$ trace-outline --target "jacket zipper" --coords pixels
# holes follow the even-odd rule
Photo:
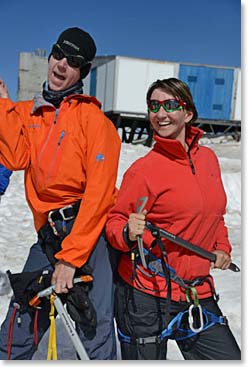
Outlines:
[[[196,171],[195,173],[195,168],[191,157],[190,154],[189,150],[187,154],[188,156],[189,162],[191,169],[193,175],[195,175]]]
[[[54,162],[55,163],[58,152],[59,149],[63,138],[64,138],[65,134],[65,132],[63,129],[60,135],[59,139],[57,143],[56,149],[53,156],[49,169],[47,178],[50,179],[51,177],[51,173],[54,166]]]
[[[193,175],[194,173],[194,176],[196,172],[195,169],[190,153],[190,151],[195,142],[198,137],[199,134],[195,135],[195,136],[190,145],[187,153],[189,161],[190,167]]]
[[[46,140],[43,146],[42,147],[42,148],[38,157],[38,162],[40,161],[43,153],[49,141],[55,125],[56,123],[57,118],[59,110],[57,108],[56,110],[54,119],[53,124],[50,130]]]
[[[39,167],[39,162],[40,162],[45,149],[48,144],[48,143],[50,140],[50,138],[54,129],[54,127],[56,124],[57,119],[59,111],[59,109],[56,109],[55,114],[55,115],[52,126],[51,127],[48,135],[46,140],[41,149],[40,153],[37,158],[37,162]]]

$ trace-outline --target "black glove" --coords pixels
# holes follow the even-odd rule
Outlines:
[[[90,340],[93,339],[96,334],[97,318],[96,312],[94,307],[88,296],[89,285],[84,283],[76,283],[70,291],[67,297],[67,310],[69,314],[74,321],[79,324],[84,333],[86,338]]]
[[[52,271],[45,271],[39,270],[32,272],[25,272],[13,274],[9,271],[7,272],[10,282],[14,294],[15,300],[14,300],[20,307],[20,311],[25,312],[30,309],[29,302],[38,292],[50,286],[51,282]],[[42,303],[47,301],[43,298],[41,300]],[[42,304],[40,305],[42,308]]]

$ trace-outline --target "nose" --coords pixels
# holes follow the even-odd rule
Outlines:
[[[59,60],[57,64],[60,69],[66,69],[68,65],[66,57],[62,58],[61,60]]]
[[[160,116],[165,117],[163,116],[167,115],[167,113],[161,104],[160,107],[157,113],[157,116],[160,117]]]

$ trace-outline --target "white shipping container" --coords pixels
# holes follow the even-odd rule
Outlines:
[[[241,121],[241,108],[242,110],[241,101],[241,69],[236,69],[235,72],[235,77],[234,92],[235,92],[233,100],[233,113],[234,111],[232,118],[235,120]]]
[[[100,100],[102,104],[102,108],[104,112],[112,112],[116,113],[146,115],[147,111],[146,106],[146,95],[149,85],[157,79],[161,79],[178,76],[179,64],[159,61],[116,56],[114,59],[96,67],[95,84],[96,98]],[[87,79],[87,90],[88,94],[92,93],[89,87],[90,83]]]

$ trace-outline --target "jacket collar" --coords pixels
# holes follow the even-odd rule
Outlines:
[[[50,103],[46,101],[43,97],[42,93],[38,93],[34,95],[34,96],[33,102],[34,101],[33,107],[31,113],[32,114],[33,114],[40,108],[47,106],[54,108],[53,104]]]
[[[185,150],[180,142],[176,140],[172,139],[163,138],[155,133],[154,136],[155,143],[153,149],[154,151],[167,156],[171,158],[184,159],[188,158],[189,153],[193,154],[198,150],[199,146],[199,140],[203,134],[203,130],[187,124],[186,129],[186,141],[189,147],[189,148],[188,155]]]
[[[39,109],[45,107],[50,107],[54,109],[55,109],[55,106],[49,102],[46,101],[43,97],[42,93],[36,93],[33,100],[34,102],[33,107],[31,113],[32,114],[34,114]],[[65,97],[64,101],[61,104],[67,101],[69,101],[73,99],[76,100],[80,100],[81,102],[85,101],[86,102],[92,102],[100,108],[101,108],[101,104],[95,97],[86,95],[84,94],[72,94],[72,95]]]

